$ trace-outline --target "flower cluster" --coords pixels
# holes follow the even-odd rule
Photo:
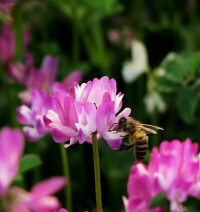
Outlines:
[[[95,79],[86,83],[81,84],[80,87],[76,82],[71,89],[69,93],[57,89],[55,92],[54,99],[56,110],[50,109],[44,117],[45,126],[50,130],[52,134],[55,141],[61,143],[70,140],[70,143],[65,145],[65,148],[79,141],[80,145],[86,141],[91,142],[91,136],[93,132],[98,132],[98,138],[103,137],[107,142],[110,147],[115,150],[119,148],[122,142],[120,135],[109,132],[109,128],[115,123],[122,117],[128,117],[131,111],[129,108],[124,109],[120,114],[116,115],[120,110],[122,106],[122,100],[123,96],[121,93],[117,94],[116,86],[116,82],[113,78],[110,81],[108,77],[103,77],[100,79]]]
[[[0,132],[0,168],[1,172],[0,177],[0,211],[5,211],[14,212],[21,211],[25,212],[34,211],[44,211],[53,212],[59,208],[60,208],[60,203],[57,198],[52,195],[62,188],[65,184],[65,179],[62,177],[53,177],[37,184],[28,192],[22,189],[17,187],[11,186],[11,183],[18,173],[18,167],[19,161],[23,152],[24,144],[23,136],[19,130],[13,130],[9,128],[3,128]]]
[[[64,91],[68,93],[70,89],[70,88],[74,82],[78,82],[81,80],[82,76],[81,72],[77,71],[71,73],[63,82],[64,83],[56,83],[52,84],[54,79],[50,78],[49,77],[52,71],[55,76],[55,68],[52,69],[53,66],[50,67],[50,64],[55,64],[53,63],[57,61],[49,61],[42,67],[46,67],[38,74],[42,77],[43,75],[45,80],[46,78],[46,84],[44,80],[43,83],[37,85],[42,86],[44,85],[44,83],[49,86],[50,92],[51,93],[48,93],[44,90],[37,88],[39,89],[30,89],[29,92],[31,92],[31,107],[30,109],[27,105],[23,105],[17,108],[17,118],[20,123],[27,126],[24,127],[23,130],[25,134],[29,141],[36,141],[42,137],[46,134],[48,130],[45,126],[43,120],[43,115],[45,115],[46,114],[48,110],[53,109],[51,110],[56,110],[54,101],[52,95],[52,88],[53,86],[55,91],[60,90]],[[46,58],[46,60],[53,60],[55,59],[48,57],[50,58]],[[35,79],[36,81],[40,79]]]
[[[186,139],[183,143],[177,140],[173,140],[172,142],[163,141],[160,147],[160,152],[157,147],[153,148],[151,159],[148,167],[140,163],[135,164],[132,168],[128,184],[128,199],[124,198],[124,202],[126,210],[126,212],[147,211],[163,211],[159,207],[152,210],[148,209],[150,205],[151,198],[160,193],[165,192],[168,200],[170,201],[170,207],[171,211],[176,212],[180,212],[184,211],[182,204],[186,200],[189,195],[200,199],[200,160],[197,155],[198,149],[198,144],[193,144],[190,139]]]

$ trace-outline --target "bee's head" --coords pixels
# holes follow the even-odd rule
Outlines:
[[[126,122],[128,120],[124,117],[123,117],[119,119],[118,124],[118,130],[122,129],[126,126]]]

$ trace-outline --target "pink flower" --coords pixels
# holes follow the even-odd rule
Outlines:
[[[3,25],[2,28],[2,34],[0,36],[0,57],[3,64],[7,63],[9,60],[13,59],[13,58],[15,54],[15,39],[13,33],[11,29],[8,25]]]
[[[22,134],[19,130],[15,129],[11,129],[7,127],[4,127],[0,132],[0,183],[0,197],[6,193],[12,181],[17,174],[18,170],[18,163],[23,151],[24,145],[24,140]]]
[[[121,37],[120,31],[117,29],[111,29],[108,33],[108,38],[111,42],[116,43],[120,41]]]
[[[76,143],[77,141],[81,144],[87,141],[91,142],[91,136],[95,131],[99,132],[98,137],[104,137],[107,141],[111,148],[118,149],[122,142],[120,135],[108,132],[109,128],[115,123],[117,122],[119,118],[123,116],[127,117],[130,113],[130,109],[125,109],[121,114],[116,117],[116,113],[120,111],[122,105],[122,101],[123,95],[119,94],[116,94],[116,83],[114,79],[109,80],[109,77],[103,77],[100,79],[95,79],[86,83],[82,83],[80,87],[76,82],[71,90],[70,88],[70,93],[63,92],[57,89],[54,98],[56,107],[56,111],[49,110],[44,118],[45,125],[52,133],[53,137],[56,142],[64,142],[70,139],[70,143],[65,145],[66,148],[71,145]]]
[[[126,212],[139,212],[143,211],[146,212],[150,211],[155,212],[160,212],[163,210],[159,207],[153,209],[149,209],[152,197],[156,194],[153,188],[152,184],[153,182],[149,172],[146,166],[140,163],[136,163],[131,169],[131,171],[128,182],[128,198],[124,197],[123,196],[123,200]]]
[[[197,157],[198,148],[198,144],[193,144],[190,139],[186,139],[183,143],[177,140],[173,140],[172,142],[163,141],[160,147],[160,151],[156,148],[153,149],[151,158],[149,166],[149,171],[153,177],[154,183],[155,188],[157,192],[167,192],[167,197],[170,201],[170,207],[172,211],[183,211],[181,203],[185,202],[189,194],[190,195],[199,198],[200,198],[200,166],[200,161]]]
[[[151,198],[162,192],[166,192],[167,198],[170,202],[170,211],[175,212],[183,212],[184,210],[182,203],[186,201],[188,196],[193,196],[200,199],[200,159],[197,155],[198,149],[198,144],[195,143],[193,144],[190,139],[186,139],[183,143],[178,140],[173,140],[172,142],[162,141],[159,151],[155,146],[152,151],[152,155],[148,167],[146,167],[140,163],[133,165],[131,173],[129,178],[128,189],[128,199],[124,198],[124,202],[126,210],[126,212],[130,212],[139,210],[144,211],[149,211],[149,207],[151,200]],[[157,211],[161,210],[161,208],[156,208]]]
[[[28,192],[22,189],[15,187],[11,188],[10,194],[14,196],[17,196],[17,202],[10,206],[16,211],[21,211],[22,207],[24,209],[22,210],[29,212],[29,211],[42,212],[54,212],[61,206],[60,203],[56,197],[51,195],[53,194],[60,190],[65,184],[66,183],[64,178],[60,177],[53,177],[49,179],[41,182],[37,184],[32,188],[30,192]]]
[[[49,110],[57,111],[56,110],[55,104],[60,112],[60,108],[56,101],[52,98],[52,93],[51,91],[49,95],[46,91],[34,89],[31,93],[31,107],[30,109],[27,105],[23,105],[17,108],[17,117],[19,122],[24,125],[28,125],[23,128],[23,130],[25,134],[29,141],[36,141],[42,137],[48,132],[48,128],[46,128],[44,124],[43,117],[47,112]],[[78,71],[71,73],[68,77],[67,76],[63,83],[54,83],[54,89],[56,94],[60,92],[62,94],[64,91],[67,95],[67,93],[70,92],[70,87],[75,81],[72,80],[80,80],[82,77],[82,73]]]
[[[62,208],[57,211],[59,212],[67,212],[69,211],[63,208]]]
[[[44,181],[34,186],[30,192],[24,190],[17,187],[11,187],[11,183],[16,176],[18,172],[18,167],[19,161],[23,151],[24,146],[24,142],[22,134],[19,130],[13,130],[5,126],[0,132],[0,171],[1,169],[0,178],[0,196],[1,208],[3,211],[16,212],[28,212],[32,211],[39,212],[54,212],[60,207],[60,203],[57,198],[51,195],[60,190],[65,184],[65,178],[61,177],[54,177]]]
[[[0,3],[0,12],[5,13],[3,14],[9,13],[9,12],[13,6],[13,4],[11,3]]]
[[[22,84],[26,85],[27,83],[28,77],[29,79],[29,75],[32,71],[30,70],[33,69],[33,57],[30,53],[26,53],[25,56],[25,65],[21,63],[14,63],[10,62],[8,68],[8,73],[12,80],[14,80]]]
[[[28,58],[26,65],[25,71],[24,72],[25,78],[24,82],[27,87],[27,90],[24,91],[19,94],[19,96],[25,104],[26,103],[30,103],[31,99],[31,91],[34,89],[45,89],[46,91],[51,92],[52,86],[56,78],[57,72],[58,63],[58,59],[50,56],[46,56],[43,61],[43,62],[42,66],[40,70],[36,70],[33,66],[32,62],[32,59]]]
[[[29,125],[22,128],[25,134],[29,141],[36,141],[45,135],[48,131],[45,126],[43,121],[43,117],[49,109],[54,109],[54,103],[52,97],[43,90],[34,90],[32,91],[31,100],[31,108],[25,105],[23,105],[17,108],[17,118],[20,123],[24,125]]]
[[[65,92],[70,93],[70,90],[74,83],[76,82],[78,83],[82,81],[83,75],[81,71],[74,71],[72,72],[66,77],[62,83],[55,82],[53,85],[53,89],[55,93],[57,91],[59,90]]]
[[[0,11],[4,13],[5,14],[9,12],[10,12],[11,8],[12,8],[14,3],[18,2],[20,0],[0,0]]]

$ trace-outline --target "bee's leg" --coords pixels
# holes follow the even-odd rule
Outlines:
[[[124,138],[128,138],[129,136],[129,134],[122,136],[119,137]]]
[[[116,128],[115,128],[111,130],[112,127],[118,123],[113,123],[115,124],[112,124],[110,128],[108,130],[109,132],[116,131]]]

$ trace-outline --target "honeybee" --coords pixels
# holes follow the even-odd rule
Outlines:
[[[120,136],[123,137],[128,137],[129,139],[129,143],[124,143],[120,146],[120,150],[122,151],[126,151],[130,149],[135,146],[135,156],[137,160],[143,160],[147,152],[148,148],[148,134],[157,134],[156,130],[163,130],[163,128],[157,126],[146,124],[144,124],[132,118],[126,119],[128,118],[123,117],[121,118],[120,118],[115,129],[109,131],[115,131],[116,133],[120,132],[125,134],[125,136]]]

